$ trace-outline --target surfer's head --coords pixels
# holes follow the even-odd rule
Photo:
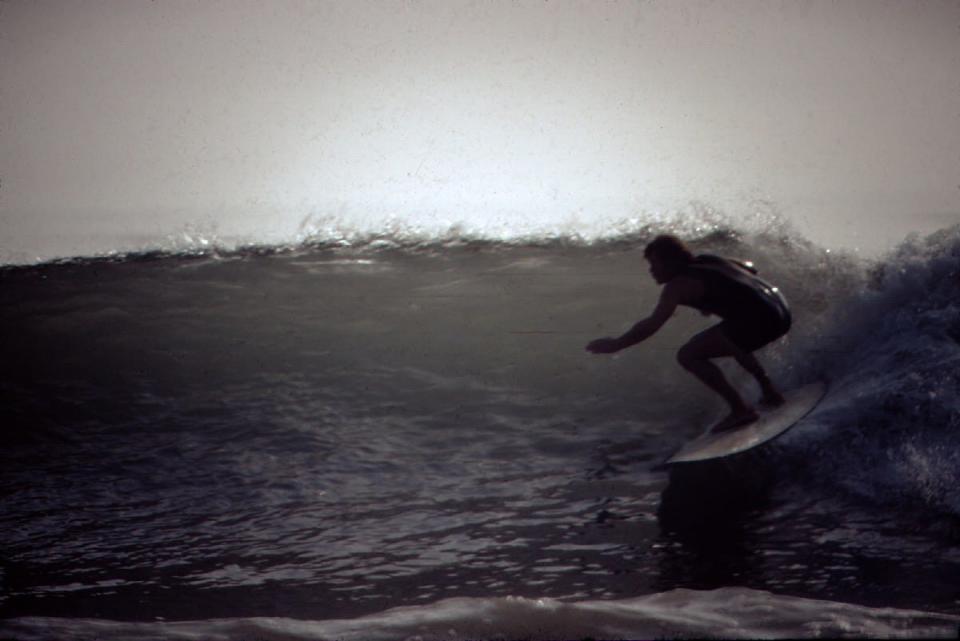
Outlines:
[[[650,264],[650,272],[657,283],[662,284],[668,282],[681,273],[695,257],[683,241],[672,235],[658,235],[645,248],[644,255]]]

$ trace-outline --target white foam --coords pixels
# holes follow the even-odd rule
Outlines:
[[[777,595],[763,591],[732,587],[708,591],[680,589],[625,600],[566,602],[545,598],[449,598],[429,605],[404,607],[354,619],[309,621],[280,618],[245,618],[198,621],[137,623],[87,619],[27,617],[0,622],[0,635],[26,641],[55,638],[65,641],[94,638],[106,641],[133,639],[230,641],[255,638],[266,641],[321,640],[382,640],[537,639],[686,637],[760,638],[834,637],[935,638],[955,635],[960,620],[959,616],[890,608],[873,608],[836,602]]]

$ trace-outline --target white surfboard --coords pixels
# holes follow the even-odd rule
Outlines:
[[[786,401],[783,405],[769,410],[762,410],[758,420],[746,426],[732,430],[715,434],[707,433],[690,442],[665,461],[663,465],[701,461],[725,457],[745,451],[771,440],[786,431],[814,409],[826,393],[827,385],[821,382],[816,382],[784,393]]]

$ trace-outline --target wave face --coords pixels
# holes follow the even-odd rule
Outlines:
[[[960,248],[958,227],[921,239],[914,237],[867,271],[864,283],[844,296],[831,291],[837,299],[813,340],[821,345],[810,349],[819,356],[808,366],[821,371],[832,381],[832,394],[803,434],[809,440],[796,439],[796,455],[814,463],[810,468],[814,477],[877,503],[939,511],[960,516],[960,455],[956,447],[960,413]]]
[[[546,636],[572,621],[586,621],[582,635],[700,634],[711,624],[724,636],[761,636],[770,624],[788,636],[815,635],[798,621],[819,608],[832,613],[821,628],[926,634],[958,614],[960,507],[957,455],[960,227],[909,241],[879,262],[822,250],[775,223],[746,229],[695,218],[678,227],[650,225],[599,241],[566,237],[507,242],[472,238],[325,240],[292,245],[122,254],[0,269],[0,385],[5,415],[1,454],[0,614],[15,637],[36,638],[43,629],[121,637],[133,628],[109,621],[180,621],[137,628],[157,636],[348,638],[358,626],[420,635],[406,617],[433,617],[467,636],[497,634],[479,624],[488,614],[511,635],[527,636],[519,621],[543,621]],[[762,453],[764,497],[740,510],[722,508],[710,524],[676,528],[663,519],[664,503],[678,484],[654,465],[701,430],[722,408],[673,361],[677,347],[711,321],[685,310],[645,344],[608,358],[584,353],[591,338],[620,333],[652,307],[658,293],[641,258],[644,242],[660,231],[680,231],[698,250],[749,258],[788,295],[796,320],[790,336],[760,353],[771,374],[785,387],[826,379],[831,391],[818,409]],[[708,475],[694,493],[732,480]],[[734,383],[750,390],[744,374],[729,368]],[[705,509],[686,497],[689,514]]]

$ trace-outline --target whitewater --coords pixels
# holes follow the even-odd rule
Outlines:
[[[0,459],[0,639],[444,639],[722,637],[956,637],[960,615],[960,226],[909,238],[880,258],[823,249],[774,219],[747,225],[700,215],[632,224],[600,238],[545,233],[507,239],[465,232],[353,234],[331,228],[284,244],[227,246],[209,238],[189,238],[185,244],[0,267],[0,386],[4,415]],[[749,259],[792,303],[794,329],[758,355],[775,380],[785,389],[824,379],[831,387],[821,406],[771,445],[723,462],[663,472],[656,465],[722,413],[721,404],[675,363],[675,350],[712,320],[684,309],[651,340],[608,358],[583,349],[592,338],[619,334],[651,310],[658,294],[641,255],[645,242],[662,231],[681,234],[698,251]],[[746,375],[728,366],[732,380],[752,397],[758,393]]]

